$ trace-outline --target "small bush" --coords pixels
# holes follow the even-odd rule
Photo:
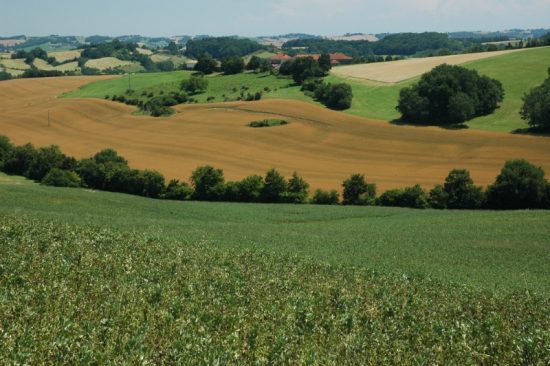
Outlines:
[[[269,127],[287,125],[288,123],[287,121],[278,119],[267,119],[259,121],[254,121],[250,123],[249,122],[249,127],[258,128]]]
[[[377,204],[383,206],[401,207],[405,207],[423,209],[428,207],[428,197],[425,191],[419,185],[415,185],[415,186],[402,189],[397,189],[389,190],[385,192],[377,199]]]
[[[312,201],[313,204],[326,205],[335,205],[339,203],[339,194],[336,190],[326,191],[319,189],[317,189],[314,194]]]
[[[75,188],[81,186],[79,176],[75,172],[54,168],[49,171],[49,173],[42,179],[41,184],[44,185],[58,187],[70,187]]]

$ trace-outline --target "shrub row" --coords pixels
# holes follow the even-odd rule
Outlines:
[[[336,191],[316,190],[310,199],[309,194],[309,184],[295,172],[288,180],[275,169],[269,170],[264,177],[257,175],[247,177],[240,181],[225,181],[223,170],[208,166],[202,166],[193,171],[189,184],[174,179],[166,184],[163,174],[152,170],[139,170],[130,168],[127,161],[112,149],[102,150],[92,157],[80,160],[64,155],[57,146],[36,148],[32,145],[13,146],[6,137],[0,135],[0,170],[9,174],[22,175],[46,185],[65,187],[82,187],[137,195],[154,198],[181,200],[242,202],[340,204],[340,194]],[[452,170],[442,184],[427,192],[418,185],[401,189],[389,190],[377,197],[375,184],[367,182],[364,175],[354,174],[343,182],[342,205],[373,205],[418,208],[457,209],[550,209],[550,183],[546,180],[544,170],[524,160],[514,160],[506,162],[493,184],[485,190],[475,185],[467,170],[459,169]]]

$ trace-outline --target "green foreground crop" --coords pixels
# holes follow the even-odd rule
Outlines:
[[[221,248],[203,241],[168,240],[141,234],[124,234],[91,226],[75,226],[11,215],[0,215],[0,241],[3,247],[0,262],[0,364],[285,364],[344,364],[543,364],[550,359],[550,323],[548,299],[521,293],[498,296],[423,278],[387,276],[368,270],[329,265],[295,257],[248,250]]]

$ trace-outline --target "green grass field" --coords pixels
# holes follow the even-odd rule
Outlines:
[[[5,364],[491,364],[545,364],[550,357],[549,221],[548,212],[444,212],[381,208],[173,202],[160,201],[113,193],[43,187],[24,179],[0,174],[0,343],[0,363]]]
[[[0,181],[1,213],[12,213],[16,211],[29,216],[79,224],[109,226],[119,230],[143,232],[153,236],[179,238],[192,242],[205,241],[224,247],[249,248],[301,255],[333,263],[369,268],[383,272],[427,276],[441,280],[494,291],[515,291],[525,289],[550,295],[550,227],[546,224],[550,219],[550,211],[520,211],[516,212],[416,210],[378,207],[332,207],[301,205],[278,205],[189,202],[171,202],[147,199],[126,195],[75,189],[64,189],[44,187],[19,178],[3,176]]]
[[[550,47],[543,47],[467,63],[462,66],[476,70],[481,74],[489,76],[502,82],[506,94],[500,108],[492,114],[488,116],[476,118],[466,124],[471,128],[494,131],[510,132],[528,127],[527,123],[521,119],[519,113],[522,103],[522,96],[535,86],[540,85],[546,77],[550,58]],[[352,107],[347,112],[360,116],[391,121],[399,118],[400,114],[395,110],[401,89],[416,82],[419,78],[392,85],[374,85],[370,83],[364,83],[354,80],[350,80],[331,75],[328,80],[334,82],[346,82],[352,85],[354,96]]]
[[[193,96],[199,103],[206,103],[209,97],[213,97],[212,102],[222,102],[227,98],[235,101],[242,91],[245,95],[249,93],[263,92],[263,98],[280,98],[304,100],[311,100],[302,93],[299,87],[294,85],[290,79],[277,77],[267,73],[259,74],[247,72],[235,75],[226,75],[216,74],[205,77],[209,83],[207,92]],[[181,81],[191,76],[192,72],[188,71],[175,71],[177,72],[153,73],[144,73],[131,75],[131,86],[134,92],[128,95],[129,84],[128,75],[119,78],[91,83],[75,91],[65,94],[64,97],[75,98],[103,98],[107,95],[124,95],[131,98],[147,98],[141,94],[153,92],[157,96],[160,92],[167,93],[174,91],[179,91]],[[267,86],[269,91],[264,90]]]

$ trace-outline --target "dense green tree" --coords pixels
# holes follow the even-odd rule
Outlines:
[[[117,163],[125,165],[128,165],[128,161],[123,157],[119,155],[118,154],[114,149],[107,148],[100,151],[94,155],[93,159],[99,164],[113,163]]]
[[[199,167],[192,173],[191,180],[194,190],[193,198],[198,200],[215,201],[219,200],[224,195],[224,183],[225,181],[223,171],[220,169],[216,169],[208,165],[206,166]]]
[[[43,185],[59,187],[68,187],[75,188],[80,187],[80,178],[76,173],[72,171],[64,170],[57,168],[53,168],[46,175],[42,180],[41,183]]]
[[[250,59],[246,65],[246,69],[249,70],[256,70],[260,68],[261,64],[261,58],[255,55],[253,55]]]
[[[299,57],[284,63],[278,71],[282,74],[291,75],[293,79],[296,83],[300,85],[306,80],[310,78],[316,77],[320,77],[325,75],[324,71],[320,68],[318,62],[311,57]]]
[[[266,47],[253,40],[233,37],[208,37],[201,39],[189,40],[186,45],[186,49],[185,53],[188,57],[197,58],[203,54],[207,53],[220,60],[226,57],[236,56],[241,57],[266,48]]]
[[[347,179],[343,183],[343,199],[342,203],[345,205],[362,205],[373,204],[375,199],[376,193],[376,186],[373,184],[368,184],[365,179],[364,175],[358,174],[353,174]]]
[[[452,66],[444,64],[436,67],[430,72],[423,74],[419,82],[412,86],[401,90],[398,104],[396,108],[401,114],[403,120],[416,123],[433,124],[451,124],[462,123],[474,117],[492,113],[503,99],[504,91],[500,81],[479,75],[476,70],[471,70],[458,66]]]
[[[429,193],[428,202],[430,207],[436,209],[443,209],[447,208],[448,196],[448,195],[443,186],[444,185],[436,185]]]
[[[377,204],[383,206],[402,207],[417,208],[422,209],[428,207],[428,197],[425,191],[419,185],[415,185],[415,186],[402,189],[397,189],[389,190],[383,193],[377,200]]]
[[[170,200],[178,200],[182,201],[184,200],[188,200],[192,197],[193,193],[193,189],[185,182],[181,182],[178,180],[174,179],[169,182],[164,191],[162,198]]]
[[[224,58],[222,62],[221,69],[222,70],[224,74],[228,75],[242,73],[244,70],[245,65],[243,59],[240,57],[236,56],[232,56],[230,57]]]
[[[325,92],[321,101],[329,108],[337,110],[341,110],[350,109],[353,97],[352,89],[350,85],[345,83],[339,83],[337,84],[330,84]]]
[[[477,209],[483,206],[484,200],[484,194],[481,188],[474,185],[473,180],[472,180],[468,171],[463,169],[455,169],[450,172],[445,181],[443,188],[447,195],[446,207],[450,209]]]
[[[318,60],[318,64],[320,68],[323,72],[324,74],[328,74],[332,67],[332,63],[330,57],[330,55],[326,53],[322,54],[321,54]]]
[[[334,205],[339,203],[339,193],[335,190],[327,191],[319,189],[317,189],[314,194],[313,198],[312,199],[312,203],[316,204],[325,205]]]
[[[264,188],[264,182],[263,177],[257,175],[253,175],[245,178],[237,184],[236,196],[236,200],[240,202],[259,202]]]
[[[514,160],[507,161],[493,184],[488,187],[487,195],[487,199],[489,207],[497,209],[516,209],[543,208],[547,197],[548,183],[545,178],[543,169],[532,164],[525,160]]]
[[[4,161],[12,150],[13,150],[13,146],[10,141],[6,136],[0,135],[0,170],[2,170]]]
[[[14,146],[4,158],[3,169],[5,173],[19,175],[24,175],[34,158],[36,154],[36,150],[32,144],[28,144],[20,146]]]
[[[101,164],[92,158],[86,158],[79,161],[76,171],[80,177],[83,185],[88,188],[97,189],[104,189],[106,181],[106,174]]]
[[[189,79],[183,80],[180,85],[180,89],[184,90],[188,93],[192,95],[199,94],[205,92],[208,87],[208,80],[201,76],[196,76],[192,75]]]
[[[142,170],[139,177],[142,183],[142,190],[140,195],[147,197],[155,198],[159,198],[163,192],[165,188],[165,179],[163,175],[156,171],[148,170]]]
[[[62,153],[58,146],[53,145],[48,147],[42,147],[37,149],[25,173],[25,176],[36,181],[41,181],[44,176],[53,168],[58,168],[68,170],[72,170],[76,168],[76,160],[68,157]]]
[[[271,203],[279,203],[284,201],[284,197],[287,190],[287,183],[284,177],[275,169],[270,169],[266,174],[264,181],[264,185],[262,190],[261,199],[262,202]]]
[[[197,64],[195,65],[194,70],[202,73],[207,75],[217,71],[218,69],[218,63],[210,54],[206,53],[197,58]]]
[[[12,75],[6,71],[0,70],[0,81],[8,80],[12,79]]]
[[[543,84],[532,89],[523,98],[523,104],[520,113],[522,119],[526,120],[531,127],[546,130],[550,130],[550,67],[548,70],[549,76],[543,83]]]
[[[285,202],[292,203],[303,203],[307,200],[308,196],[309,188],[309,184],[301,177],[295,171],[292,176],[289,180],[287,186],[287,190],[284,195]]]
[[[176,43],[172,41],[167,45],[166,49],[170,54],[175,55],[179,54],[179,48],[176,44]]]

